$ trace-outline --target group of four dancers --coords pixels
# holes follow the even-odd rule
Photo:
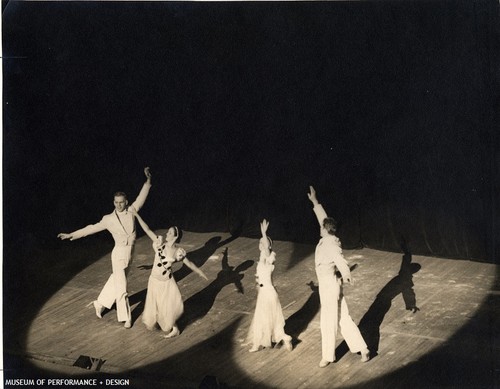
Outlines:
[[[182,262],[201,277],[208,280],[204,272],[187,258],[185,250],[177,245],[183,232],[176,227],[170,227],[164,238],[155,234],[138,213],[150,192],[152,176],[149,167],[144,168],[146,180],[136,200],[130,206],[124,192],[117,192],[114,196],[114,211],[104,216],[101,221],[70,233],[59,233],[58,238],[73,240],[108,229],[116,242],[111,254],[112,273],[98,297],[93,303],[97,317],[101,318],[104,308],[110,309],[115,302],[118,322],[125,322],[124,327],[130,329],[132,325],[130,305],[128,299],[126,278],[136,236],[135,221],[136,219],[152,241],[155,257],[148,285],[145,305],[142,320],[148,329],[153,330],[157,324],[167,333],[164,337],[169,338],[180,334],[176,323],[182,314],[184,308],[181,294],[172,273],[172,265],[176,262]],[[366,362],[370,357],[368,348],[358,328],[350,316],[342,290],[342,282],[352,282],[349,266],[342,254],[340,242],[336,235],[336,224],[334,219],[329,217],[317,199],[315,189],[311,186],[308,196],[320,226],[320,239],[315,251],[315,267],[319,285],[319,292],[321,308],[320,321],[322,345],[322,358],[318,366],[325,367],[335,360],[335,350],[336,336],[339,328],[351,352],[361,354],[361,361]],[[272,343],[283,342],[287,350],[293,350],[292,338],[284,332],[285,321],[277,292],[272,284],[272,276],[276,254],[272,249],[272,239],[266,235],[270,223],[264,219],[260,224],[262,236],[259,241],[260,258],[256,270],[256,279],[258,287],[257,301],[249,332],[249,339],[252,344],[250,352],[256,352],[262,347],[271,347]]]

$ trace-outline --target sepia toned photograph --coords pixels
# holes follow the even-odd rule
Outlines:
[[[3,199],[2,312],[3,347],[1,383],[5,388],[274,389],[422,389],[494,389],[500,387],[500,203],[499,83],[500,79],[500,3],[496,0],[444,1],[3,1],[2,6],[2,155]]]

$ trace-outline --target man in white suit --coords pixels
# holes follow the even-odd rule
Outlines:
[[[114,204],[115,208],[113,212],[103,217],[99,223],[89,225],[83,228],[70,233],[61,233],[57,236],[63,240],[68,239],[73,240],[81,238],[107,229],[113,236],[115,244],[111,254],[112,268],[112,273],[98,297],[93,303],[97,316],[100,318],[105,307],[109,309],[116,303],[117,317],[119,322],[125,322],[125,328],[131,328],[131,315],[127,291],[127,280],[128,266],[131,259],[133,249],[136,238],[135,217],[130,211],[126,194],[122,192],[118,192],[114,194]],[[151,188],[151,173],[149,167],[144,168],[146,180],[137,198],[130,206],[137,211],[143,206]]]
[[[336,224],[333,218],[328,217],[322,205],[317,201],[315,189],[311,186],[308,196],[314,207],[314,211],[320,226],[320,234],[321,238],[315,250],[315,267],[318,280],[321,309],[320,316],[320,323],[322,343],[322,358],[318,366],[325,367],[335,360],[336,337],[339,325],[343,337],[352,353],[361,352],[361,361],[366,362],[370,357],[368,348],[358,328],[350,316],[342,290],[342,282],[352,283],[350,269],[343,255],[339,239],[335,236]],[[336,269],[342,275],[337,275]]]

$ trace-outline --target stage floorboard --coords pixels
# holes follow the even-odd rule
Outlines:
[[[25,291],[33,297],[19,296],[21,307],[13,313],[4,312],[4,351],[5,377],[16,378],[35,377],[76,378],[97,377],[100,381],[111,378],[129,379],[129,387],[198,388],[202,382],[230,388],[459,388],[493,388],[499,386],[498,299],[498,265],[462,260],[412,256],[411,272],[400,272],[404,254],[365,249],[343,251],[350,265],[355,283],[344,288],[351,315],[360,328],[372,352],[372,360],[362,364],[359,355],[350,353],[339,333],[336,362],[323,369],[317,367],[322,355],[319,322],[319,298],[314,267],[314,245],[277,241],[273,243],[277,256],[274,278],[286,321],[285,329],[294,339],[294,349],[290,352],[280,345],[251,354],[246,338],[256,300],[255,269],[259,255],[257,239],[232,237],[226,233],[205,233],[185,232],[181,244],[188,252],[188,257],[208,274],[208,282],[179,265],[174,271],[185,305],[185,313],[180,322],[181,336],[165,340],[160,330],[148,331],[140,320],[154,254],[149,238],[143,236],[138,239],[128,279],[133,325],[129,330],[117,322],[115,310],[106,311],[102,319],[97,318],[90,302],[96,299],[111,270],[109,251],[82,264],[78,246],[66,241],[57,249],[39,254],[51,259],[20,281],[31,284]],[[87,369],[73,365],[80,356],[88,356],[102,360],[99,364]],[[406,310],[406,302],[413,283],[417,312]]]

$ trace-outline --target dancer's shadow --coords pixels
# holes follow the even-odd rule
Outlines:
[[[135,323],[135,322],[142,313],[144,309],[144,306],[147,292],[147,288],[144,289],[130,296],[129,297],[129,303],[131,307],[134,305],[138,303],[138,305],[133,309],[131,308],[131,318],[132,324]]]
[[[320,305],[319,294],[319,287],[312,281],[306,284],[311,288],[311,292],[308,298],[301,308],[293,314],[286,320],[285,327],[285,333],[292,337],[292,342],[294,346],[300,343],[299,337],[307,327],[319,310]]]
[[[405,241],[402,242],[403,255],[400,270],[397,276],[390,280],[381,290],[372,304],[359,323],[359,328],[370,351],[372,357],[377,356],[380,338],[380,327],[386,314],[391,307],[393,299],[400,294],[402,294],[406,308],[414,313],[419,310],[416,304],[416,296],[413,287],[413,274],[417,272],[421,269],[421,265],[417,263],[412,263],[412,255]]]
[[[222,241],[220,236],[212,237],[200,248],[186,254],[191,262],[193,262],[196,266],[201,267],[218,248],[236,239],[239,235],[231,235],[230,237]],[[142,313],[144,309],[145,300],[147,292],[147,287],[129,297],[129,302],[131,306],[140,303],[132,310],[132,322],[133,324]],[[187,266],[183,266],[174,272],[174,277],[177,283],[178,282],[192,272]],[[136,268],[143,270],[151,270],[153,266],[152,264],[148,265],[141,265]]]
[[[187,258],[192,262],[198,267],[200,267],[207,261],[210,256],[214,254],[216,250],[225,245],[235,240],[239,235],[231,235],[230,237],[222,241],[220,236],[217,236],[210,239],[200,248],[193,251],[187,253]],[[174,272],[174,279],[178,282],[184,278],[193,271],[186,266],[182,266],[180,269]],[[227,247],[226,250],[227,253]]]
[[[247,260],[241,263],[235,268],[228,263],[228,249],[225,248],[221,262],[221,269],[214,280],[206,287],[189,298],[184,303],[184,313],[178,322],[178,326],[181,331],[189,325],[199,319],[205,316],[211,309],[219,292],[226,286],[230,284],[234,284],[240,294],[244,294],[243,286],[241,282],[244,276],[244,272],[254,264],[254,260]]]

